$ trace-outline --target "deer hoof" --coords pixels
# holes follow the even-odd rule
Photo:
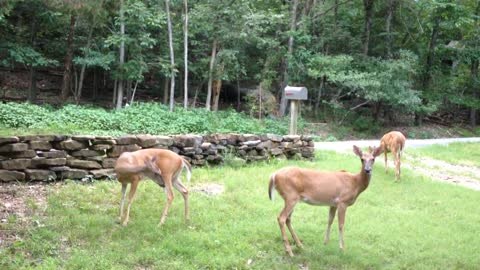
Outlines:
[[[287,252],[290,257],[294,257],[294,255],[292,251],[291,250],[287,250]]]

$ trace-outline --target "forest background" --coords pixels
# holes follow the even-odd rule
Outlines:
[[[479,0],[384,0],[307,0],[303,1],[253,0],[152,1],[148,0],[1,0],[0,6],[0,98],[5,101],[27,101],[31,103],[62,106],[68,103],[85,104],[120,109],[137,101],[152,101],[167,104],[172,112],[176,107],[199,108],[215,111],[231,108],[257,118],[277,118],[289,113],[283,90],[286,85],[300,85],[309,88],[309,98],[302,106],[302,115],[311,122],[350,125],[361,129],[397,125],[421,125],[428,123],[477,127],[480,85],[478,75],[480,53]]]

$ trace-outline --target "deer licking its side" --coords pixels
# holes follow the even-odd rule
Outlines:
[[[122,153],[116,162],[115,169],[118,181],[122,184],[122,194],[120,208],[120,221],[122,225],[127,226],[129,219],[130,208],[133,201],[138,184],[146,175],[160,186],[165,188],[167,195],[167,200],[166,205],[160,220],[160,224],[164,223],[171,205],[174,198],[172,187],[178,190],[183,195],[185,206],[185,219],[189,220],[189,212],[188,189],[179,181],[179,176],[184,167],[187,171],[187,179],[190,180],[191,176],[191,166],[189,162],[177,154],[169,150],[157,149],[144,149],[133,152],[126,152]],[[124,214],[124,206],[127,184],[131,184],[128,203],[125,215]]]

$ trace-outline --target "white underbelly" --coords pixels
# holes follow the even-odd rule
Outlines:
[[[321,206],[333,206],[337,204],[333,201],[326,202],[324,201],[318,201],[312,200],[308,198],[302,198],[302,201],[310,205]]]

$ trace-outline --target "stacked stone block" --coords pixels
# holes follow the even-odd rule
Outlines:
[[[242,134],[212,134],[203,136],[193,135],[156,136],[152,135],[127,135],[115,138],[108,136],[76,135],[78,136],[46,135],[9,136],[0,137],[0,181],[51,181],[67,179],[102,178],[111,177],[114,173],[113,168],[118,157],[124,152],[129,152],[148,148],[169,149],[183,156],[195,166],[214,165],[222,164],[226,157],[233,156],[251,162],[277,158],[297,159],[304,158],[311,159],[314,155],[314,144],[311,137],[294,135],[282,136],[270,134],[264,135]]]

